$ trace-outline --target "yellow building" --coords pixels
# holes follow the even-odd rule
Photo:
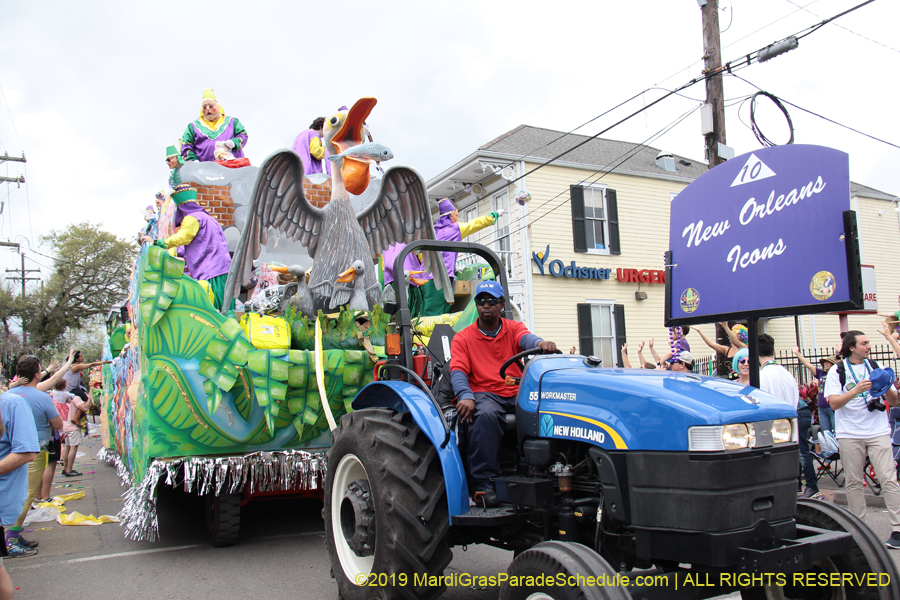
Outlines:
[[[669,212],[672,198],[707,170],[706,164],[638,144],[577,135],[522,125],[486,144],[427,182],[431,199],[451,198],[458,209],[462,223],[501,208],[509,210],[494,226],[465,239],[487,245],[500,253],[509,273],[510,301],[530,330],[564,348],[600,356],[607,367],[621,363],[620,348],[627,339],[630,361],[637,367],[636,348],[641,341],[655,340],[656,351],[663,356],[669,349],[669,331],[664,326],[664,254],[668,248]],[[864,264],[874,265],[882,312],[898,310],[893,301],[900,293],[900,275],[895,268],[900,251],[900,213],[894,212],[893,196],[854,183],[850,207],[858,211]],[[801,318],[804,348],[831,346],[838,340],[839,318],[833,314]],[[775,337],[779,350],[795,346],[794,318],[781,318],[760,324]],[[863,329],[876,342],[879,318],[871,315],[850,315],[849,327]],[[699,358],[712,353],[695,332],[688,335],[693,354]],[[513,199],[520,190],[528,190],[532,199],[522,206]],[[713,324],[701,327],[710,339],[715,338]],[[548,160],[566,152],[561,158],[544,167]]]

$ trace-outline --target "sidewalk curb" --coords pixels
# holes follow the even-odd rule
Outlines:
[[[879,508],[886,508],[885,500],[883,496],[874,496],[873,494],[865,493],[866,507]],[[833,494],[833,502],[845,506],[847,506],[846,492],[842,490],[835,490]]]

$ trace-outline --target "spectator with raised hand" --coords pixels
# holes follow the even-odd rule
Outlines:
[[[623,363],[623,367],[629,369],[633,368],[628,357],[627,352],[627,342],[622,344],[621,353],[622,361]]]
[[[728,327],[728,323],[722,322],[718,324],[721,325],[728,335],[730,342],[729,347],[709,339],[701,329],[696,329],[704,343],[727,360],[725,361],[726,367],[730,367],[730,372],[725,375],[729,379],[738,379],[739,373],[733,369],[733,358],[740,349],[747,347],[747,330],[745,326],[736,323],[733,327]]]
[[[88,370],[96,366],[110,363],[112,361],[96,361],[88,363],[83,362],[83,354],[79,351],[72,351],[70,354],[70,364],[68,369],[61,369],[64,372],[63,377],[66,383],[66,391],[79,397],[84,402],[90,402],[82,382],[82,377],[83,371]],[[51,385],[48,390],[52,388]]]
[[[10,396],[19,396],[25,400],[32,413],[39,446],[39,451],[36,458],[30,462],[28,470],[27,493],[24,504],[19,506],[20,514],[14,525],[6,530],[8,548],[16,544],[28,548],[35,548],[39,543],[26,540],[20,534],[24,521],[33,501],[41,491],[42,477],[48,461],[47,448],[52,437],[51,429],[62,429],[62,420],[50,396],[38,389],[42,370],[40,360],[34,356],[23,356],[17,361],[16,372],[19,379],[26,382],[11,391],[0,395],[0,399]]]
[[[661,367],[663,362],[661,358],[654,348],[654,339],[655,338],[651,337],[648,344],[651,355],[656,363],[657,365],[657,369]]]
[[[642,353],[645,346],[645,341],[642,340],[638,346],[637,353],[638,359],[639,357],[640,368],[651,369],[655,369],[657,366],[657,364],[646,361]]]
[[[840,359],[836,356],[823,357],[819,362],[820,366],[813,365],[809,359],[804,356],[798,347],[794,347],[791,351],[816,379],[818,384],[818,394],[817,405],[819,420],[819,424],[822,429],[835,433],[834,412],[830,406],[825,395],[825,387],[827,372],[837,364]]]

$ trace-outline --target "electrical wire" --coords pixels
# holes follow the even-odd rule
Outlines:
[[[898,49],[887,45],[881,42],[868,37],[839,24],[835,23],[834,25],[850,33],[895,52],[900,53]],[[822,18],[820,16],[804,7],[801,7],[792,0],[785,0],[796,7],[797,5],[801,9],[818,18]]]
[[[813,0],[802,7],[795,10],[756,30],[728,44],[719,50],[724,50],[765,29],[798,12],[804,8],[817,2],[820,0]],[[683,71],[689,69],[695,65],[704,62],[702,58],[676,71],[664,79],[653,85],[658,85],[674,77]]]
[[[597,133],[538,165],[527,172],[508,180],[509,185],[556,161],[575,150],[653,106],[670,97],[677,94],[701,81],[726,73],[730,74],[748,67],[758,60],[760,52],[766,47],[750,53],[741,58],[730,61],[713,70],[707,71],[700,77],[694,78],[650,103],[642,107]],[[828,23],[875,1],[876,0],[867,0],[836,15],[804,29],[779,41],[783,41],[795,36],[798,40],[810,35]],[[475,183],[481,183],[494,176],[494,173]],[[625,104],[621,102],[617,107]]]
[[[613,166],[608,168],[595,170],[582,181],[589,185],[596,183],[625,163],[642,150],[646,148],[648,144],[666,134],[701,107],[695,106],[649,137],[613,159]],[[509,237],[528,227],[559,208],[566,206],[566,202],[561,202],[542,215],[501,237]],[[536,211],[553,202],[569,190],[564,189],[555,196],[529,210],[529,213]],[[511,219],[508,226],[511,228],[524,219],[524,215],[515,219]],[[486,236],[481,236],[477,241],[488,240]]]
[[[854,128],[824,116],[813,111],[802,107],[783,98],[779,97],[780,102],[817,117],[833,124],[874,140],[885,144],[895,148],[900,149],[900,145],[891,142],[877,137]],[[750,85],[758,90],[762,91],[760,87],[744,78],[737,75],[731,75]]]
[[[765,91],[759,91],[751,97],[750,104],[750,121],[751,129],[757,139],[763,146],[770,147],[778,145],[763,134],[757,123],[755,114],[757,97],[767,97],[780,109],[786,118],[790,134],[790,138],[785,144],[793,144],[794,140],[794,128],[788,111],[777,97]]]
[[[24,151],[24,147],[22,143],[8,102],[3,89],[2,85],[0,85],[0,95],[2,95],[4,103],[7,109],[20,149]],[[29,223],[29,228],[32,238],[34,238],[34,236],[31,213],[30,198],[27,185],[26,186],[26,198]],[[27,172],[27,164],[23,162],[23,167],[25,171],[26,181],[28,181]],[[10,228],[12,228],[12,217],[10,217]]]

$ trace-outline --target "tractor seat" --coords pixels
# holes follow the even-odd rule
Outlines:
[[[505,413],[504,416],[503,431],[515,431],[517,426],[516,421],[516,413]]]

